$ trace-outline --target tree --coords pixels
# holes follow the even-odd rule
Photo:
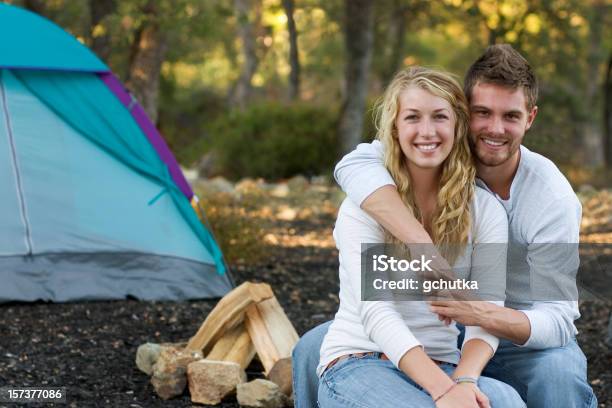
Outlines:
[[[162,29],[156,0],[150,0],[144,5],[142,10],[144,14],[142,21],[135,34],[131,49],[128,77],[126,82],[127,86],[140,102],[151,119],[155,123],[157,119],[157,101],[159,89],[159,79],[161,68],[167,49],[166,33]]]
[[[287,26],[289,34],[290,47],[289,58],[291,68],[289,80],[289,97],[292,101],[299,97],[300,81],[300,65],[298,53],[297,35],[298,37],[296,26],[294,19],[294,8],[295,10],[294,0],[283,0],[282,2],[287,18]]]
[[[261,5],[260,0],[234,0],[235,11],[236,13],[238,34],[242,44],[242,49],[244,60],[240,75],[231,93],[230,100],[231,105],[244,108],[252,97],[253,88],[251,82],[259,63],[256,51],[256,39],[254,25],[259,26],[261,18]],[[251,23],[249,16],[251,9],[253,9],[254,18]]]
[[[89,42],[93,51],[103,60],[108,63],[111,51],[111,40],[108,32],[108,28],[102,25],[104,19],[115,12],[117,5],[116,0],[91,0],[89,4],[90,12],[91,26],[90,24]]]
[[[339,134],[343,151],[347,152],[354,148],[361,140],[363,129],[363,119],[368,86],[368,76],[372,53],[373,37],[373,10],[374,2],[370,0],[345,0],[345,21],[344,28],[346,52],[345,92],[343,106],[341,112],[339,124]]]
[[[607,67],[604,84],[604,144],[605,164],[608,169],[612,169],[612,54],[608,56]],[[611,317],[611,328],[612,326],[612,315]],[[611,342],[612,340],[612,334],[611,336]]]
[[[586,87],[583,102],[589,115],[585,116],[584,120],[579,123],[579,136],[582,141],[585,155],[590,159],[587,163],[596,167],[604,164],[605,154],[604,140],[600,124],[598,112],[598,92],[602,87],[599,82],[600,75],[599,74],[602,63],[605,63],[605,51],[603,48],[603,26],[606,19],[606,15],[609,7],[604,0],[594,0],[590,6],[588,12],[589,33],[588,38],[588,49],[586,61]]]

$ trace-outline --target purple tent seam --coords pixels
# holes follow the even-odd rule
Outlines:
[[[120,101],[130,112],[132,116],[155,149],[161,159],[167,166],[173,180],[187,198],[191,200],[194,194],[191,188],[187,182],[176,160],[170,151],[166,143],[140,104],[132,98],[131,94],[128,93],[119,80],[113,73],[109,72],[98,73],[100,78]]]

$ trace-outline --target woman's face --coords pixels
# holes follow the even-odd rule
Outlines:
[[[410,87],[399,94],[399,109],[395,123],[401,148],[408,163],[421,168],[435,168],[440,167],[451,151],[454,141],[455,117],[454,112],[449,102],[418,87]]]

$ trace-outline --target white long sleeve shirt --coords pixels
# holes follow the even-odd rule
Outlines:
[[[579,262],[578,249],[581,206],[568,181],[550,160],[521,146],[519,165],[511,186],[509,200],[503,200],[491,191],[482,180],[477,180],[478,185],[492,193],[503,206],[508,215],[510,250],[508,256],[506,306],[522,311],[528,317],[531,327],[530,337],[522,346],[537,349],[559,347],[568,343],[577,333],[574,321],[579,318],[577,297],[574,293],[540,300],[537,293],[548,280],[552,284],[555,279],[572,279],[569,275],[577,270]],[[369,144],[361,144],[338,163],[334,173],[336,180],[352,201],[359,206],[369,195],[382,186],[395,184],[383,163],[383,147],[377,140]]]
[[[430,310],[426,302],[420,301],[361,301],[361,243],[381,243],[385,240],[383,227],[348,198],[341,205],[334,231],[334,236],[339,253],[340,299],[339,309],[324,339],[320,354],[320,363],[317,370],[320,376],[326,366],[335,358],[352,353],[376,351],[385,353],[397,367],[403,355],[413,347],[422,346],[430,358],[455,364],[459,361],[460,353],[457,347],[458,330],[454,324],[447,326]],[[494,282],[498,291],[496,304],[503,305],[505,283],[507,228],[506,215],[502,207],[489,193],[477,187],[472,204],[472,225],[468,245],[455,263],[454,268],[458,278]],[[481,328],[468,326],[464,343],[474,338],[480,338],[496,350],[499,340]],[[498,245],[487,245],[494,242]]]

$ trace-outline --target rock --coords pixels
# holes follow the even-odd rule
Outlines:
[[[194,183],[198,178],[198,170],[196,169],[188,169],[181,166],[181,170],[185,178],[190,185]]]
[[[217,165],[218,161],[217,157],[215,153],[211,151],[207,153],[201,157],[197,164],[197,169],[199,177],[209,177],[212,175],[214,175],[217,170]]]
[[[160,353],[162,348],[159,344],[153,343],[146,343],[139,346],[137,350],[136,359],[136,365],[140,370],[148,375],[152,375],[153,371],[153,367],[158,359]]]
[[[136,365],[140,370],[148,375],[153,375],[153,368],[161,352],[165,348],[173,348],[177,350],[183,349],[186,345],[186,341],[181,343],[164,343],[160,344],[154,343],[144,343],[138,347],[136,357]]]
[[[262,179],[254,180],[249,178],[245,178],[236,183],[235,188],[236,192],[240,194],[257,194],[262,192],[264,183]]]
[[[579,186],[578,191],[581,194],[589,196],[594,194],[598,192],[597,191],[592,185],[587,184],[583,184]]]
[[[198,361],[190,363],[187,368],[187,376],[192,402],[204,404],[215,405],[221,402],[224,397],[234,392],[239,384],[246,382],[246,373],[237,363],[202,359]]]
[[[311,183],[312,185],[323,186],[329,186],[331,183],[329,177],[322,175],[318,175],[320,176],[315,176],[311,178]]]
[[[153,374],[151,381],[157,394],[163,399],[168,399],[182,394],[185,388],[187,381],[186,376],[187,366],[191,363],[203,358],[201,351],[185,350],[172,347],[163,347],[160,353],[158,359],[153,368]]]
[[[297,215],[297,210],[291,207],[287,206],[281,206],[278,211],[276,215],[276,219],[277,218],[284,221],[294,221]]]
[[[283,407],[285,403],[285,398],[278,385],[270,381],[262,379],[255,379],[254,381],[237,385],[237,398],[239,405],[248,407],[259,408],[274,408]]]
[[[277,185],[271,190],[270,194],[275,197],[279,198],[283,198],[288,196],[289,194],[289,188],[286,184],[282,183]]]
[[[303,176],[302,175],[298,175],[293,177],[287,181],[287,184],[289,188],[292,192],[302,192],[308,188],[310,184],[308,180]]]
[[[198,189],[202,191],[202,194],[221,193],[225,193],[234,194],[234,187],[232,183],[222,177],[216,177],[212,179],[202,179],[198,180],[197,185]]]
[[[286,396],[290,396],[292,393],[292,362],[291,357],[287,357],[278,360],[267,375],[268,379],[278,385],[281,392]]]

